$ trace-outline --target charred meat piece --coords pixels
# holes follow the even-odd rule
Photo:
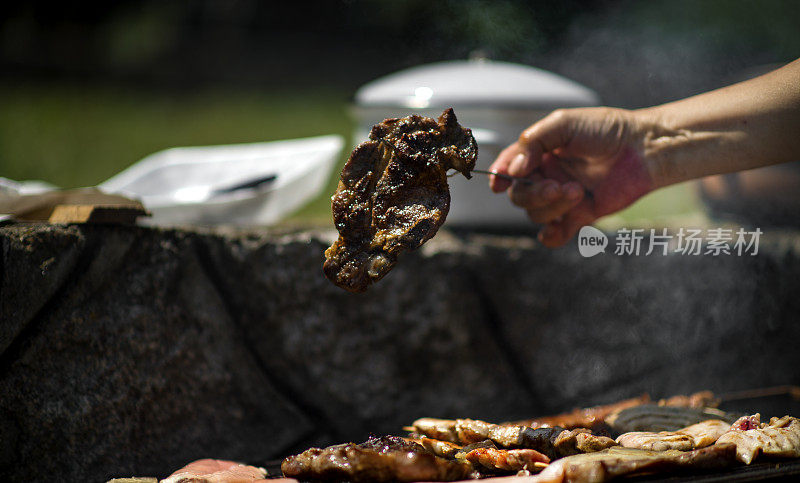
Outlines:
[[[312,448],[298,455],[288,457],[283,461],[281,468],[285,476],[305,480],[328,480],[357,482],[422,481],[450,481],[468,478],[474,470],[469,463],[456,460],[449,460],[436,456],[419,444],[398,437],[386,436],[378,438],[372,438],[361,444],[350,443],[337,445],[322,449]]]
[[[501,428],[497,425],[480,420],[468,419],[457,419],[455,422],[455,430],[458,438],[458,442],[462,444],[470,444],[479,442],[484,440],[489,439],[497,443],[501,446],[505,447],[512,446],[507,442],[497,442],[493,436],[509,437],[515,438],[519,431],[517,428],[511,428],[513,434],[509,434],[508,430],[503,435],[489,434],[495,432],[494,430]]]
[[[324,273],[335,284],[352,292],[364,292],[370,284],[379,280],[392,269],[402,251],[416,249],[433,236],[444,222],[449,210],[450,198],[446,172],[454,168],[469,178],[477,158],[477,145],[470,130],[459,125],[452,109],[446,109],[438,120],[414,115],[408,117],[387,119],[372,128],[369,140],[356,147],[343,169],[338,187],[332,199],[332,211],[339,238],[325,253]]]
[[[716,444],[727,443],[733,443],[736,447],[737,460],[749,465],[759,453],[775,457],[800,457],[800,420],[794,417],[786,416],[779,418],[772,418],[768,424],[750,429],[739,429],[743,427],[749,428],[754,423],[753,418],[758,421],[758,414],[747,418],[749,422],[746,427],[740,419],[733,425],[732,429],[719,437]]]
[[[613,447],[599,452],[570,456],[554,461],[538,475],[529,480],[533,483],[551,483],[587,481],[596,482],[604,482],[620,476],[644,473],[657,473],[662,474],[682,470],[707,470],[727,468],[735,464],[735,446],[731,444],[717,444],[703,449],[686,452],[672,450],[659,452],[619,447]]]

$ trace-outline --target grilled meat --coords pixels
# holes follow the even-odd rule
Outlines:
[[[410,427],[404,428],[406,429],[434,439],[456,443],[460,441],[456,430],[456,420],[452,420],[433,418],[421,418],[414,421]]]
[[[429,451],[438,456],[450,459],[455,458],[457,453],[458,453],[462,450],[462,446],[451,442],[434,439],[426,437],[422,437],[413,441],[421,445]]]
[[[498,471],[505,471],[534,470],[536,467],[535,463],[549,463],[550,459],[542,453],[532,449],[510,449],[478,448],[471,451],[465,455],[466,460],[483,469]]]
[[[623,447],[660,451],[671,449],[684,451],[706,447],[715,443],[719,437],[730,429],[729,422],[714,419],[697,423],[676,431],[646,432],[639,431],[624,433],[615,440]]]
[[[470,130],[459,125],[452,109],[446,109],[438,120],[414,115],[408,117],[387,119],[372,128],[369,140],[356,147],[343,169],[337,190],[332,199],[332,211],[339,238],[325,253],[324,273],[336,285],[353,292],[364,292],[370,284],[379,280],[392,269],[402,251],[416,249],[435,234],[448,215],[450,199],[446,174],[449,169],[456,169],[469,178],[477,158],[477,145]]]
[[[688,451],[693,449],[693,440],[690,436],[671,432],[665,431],[663,432],[629,432],[621,435],[616,440],[622,447],[654,451],[662,451],[671,450]]]
[[[695,408],[718,407],[720,400],[710,391],[702,391],[689,395],[679,395],[659,400],[657,404],[660,406],[685,407]]]
[[[693,440],[694,448],[697,449],[705,447],[715,443],[721,435],[728,431],[730,427],[727,422],[717,419],[713,419],[691,425],[676,432],[676,433],[690,436]]]
[[[559,456],[569,456],[582,453],[590,453],[600,451],[618,444],[611,438],[604,436],[593,435],[590,430],[581,428],[573,430],[565,430],[558,434],[553,444],[556,451]]]
[[[622,409],[636,406],[650,402],[650,398],[648,394],[644,394],[638,397],[624,400],[611,404],[607,405],[576,409],[570,412],[552,416],[548,416],[514,422],[507,424],[514,425],[522,425],[535,428],[540,427],[551,427],[558,426],[567,429],[583,428],[594,429],[599,429],[603,424],[606,417],[614,412]]]
[[[725,468],[735,464],[735,446],[731,444],[717,444],[703,449],[686,452],[672,450],[659,452],[619,447],[612,447],[603,451],[566,457],[553,462],[538,475],[529,480],[533,483],[588,482],[603,482],[620,476],[641,473],[666,473],[678,470],[693,469],[705,470]]]
[[[378,438],[372,438],[361,444],[350,443],[337,445],[322,449],[312,448],[298,455],[288,457],[283,461],[281,468],[285,476],[306,480],[333,480],[357,482],[422,481],[450,481],[469,478],[473,471],[472,467],[467,461],[449,460],[436,456],[419,444],[398,437],[386,436]]]
[[[552,459],[556,459],[569,454],[576,454],[569,447],[569,442],[562,439],[560,445],[558,444],[559,438],[565,431],[563,428],[557,427],[552,428],[526,428],[522,433],[520,437],[520,446],[523,447],[538,450]]]
[[[479,420],[467,419],[448,420],[428,418],[423,418],[414,422],[408,429],[432,438],[436,436],[447,438],[451,444],[455,443],[467,445],[460,452],[472,449],[472,445],[481,444],[485,446],[486,442],[495,443],[499,448],[522,449],[533,449],[553,459],[585,452],[592,452],[601,450],[617,444],[610,438],[594,435],[587,429],[566,430],[560,427],[551,427],[534,428],[519,426],[498,425]]]
[[[524,438],[523,434],[526,428],[522,426],[504,426],[473,419],[461,419],[451,420],[428,418],[422,418],[415,421],[408,429],[428,437],[465,445],[481,442],[485,440],[490,440],[505,448],[524,446]]]
[[[714,408],[694,408],[661,406],[647,404],[628,408],[610,415],[606,418],[606,422],[617,435],[637,431],[655,432],[662,431],[677,431],[688,426],[712,419],[717,419],[730,423],[736,420],[734,416]]]
[[[737,460],[749,465],[759,453],[775,457],[800,457],[800,420],[794,417],[786,416],[779,418],[773,418],[765,425],[757,423],[760,419],[758,414],[737,421],[729,431],[719,437],[716,444],[727,443],[733,443],[736,447]],[[760,427],[752,428],[755,424]]]

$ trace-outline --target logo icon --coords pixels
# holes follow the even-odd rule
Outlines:
[[[579,251],[582,256],[587,258],[592,257],[600,253],[604,253],[608,243],[608,238],[603,232],[591,226],[583,226],[580,230],[578,236],[578,245]]]

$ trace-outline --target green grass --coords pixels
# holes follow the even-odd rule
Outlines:
[[[322,89],[274,92],[232,91],[203,91],[173,94],[97,86],[72,86],[39,84],[22,86],[0,85],[0,175],[17,180],[40,179],[65,188],[96,185],[149,154],[169,147],[267,141],[338,133],[350,142],[355,123],[348,114],[348,93]],[[609,230],[622,226],[643,226],[685,219],[694,220],[701,211],[693,185],[683,184],[653,193],[628,209],[601,221],[599,225]],[[330,196],[335,188],[338,176],[333,176],[322,194],[292,216],[289,221],[303,223],[330,224]],[[339,167],[348,153],[345,148]]]
[[[92,86],[34,85],[20,86],[0,85],[0,176],[17,180],[40,179],[64,188],[96,185],[149,154],[169,147],[267,141],[338,133],[349,141],[354,125],[347,112],[349,93],[319,89],[313,91],[255,92],[208,91],[174,94]],[[296,214],[296,218],[318,221],[330,219],[329,197],[336,185],[332,180],[324,193]]]

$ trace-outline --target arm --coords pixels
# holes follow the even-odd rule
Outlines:
[[[645,156],[651,166],[655,188],[705,176],[755,168],[800,159],[800,59],[780,69],[751,80],[682,100],[639,111],[640,115],[650,118],[672,133],[664,137],[649,139],[645,146]]]
[[[708,175],[735,171],[800,159],[800,59],[782,68],[758,78],[682,100],[651,108],[632,111],[608,108],[591,108],[558,110],[525,130],[518,141],[504,150],[492,166],[497,172],[533,178],[534,184],[511,183],[496,177],[490,178],[490,185],[495,192],[507,190],[513,203],[525,209],[532,220],[546,224],[539,237],[546,246],[564,245],[582,226],[629,205],[648,192],[664,186]]]

